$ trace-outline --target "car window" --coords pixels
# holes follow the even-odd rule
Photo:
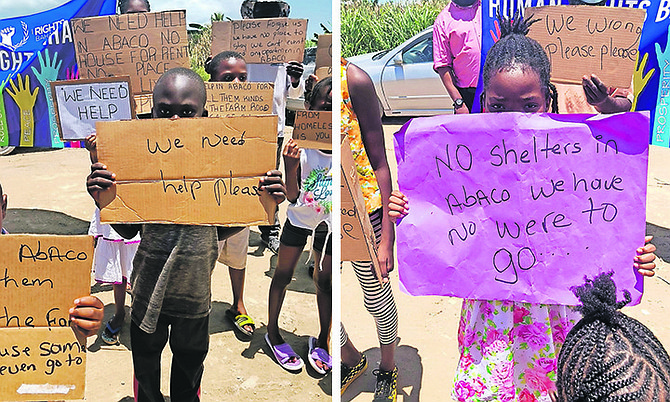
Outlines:
[[[405,49],[402,55],[403,63],[406,64],[423,63],[428,62],[433,63],[433,50],[432,35],[429,35],[415,44],[410,47]]]

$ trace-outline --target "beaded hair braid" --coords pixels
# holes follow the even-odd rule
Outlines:
[[[119,11],[121,14],[125,14],[127,12],[129,0],[118,0],[118,7]],[[144,0],[145,5],[146,4],[147,10],[149,13],[150,9],[150,5],[148,0]]]
[[[552,113],[558,113],[558,95],[555,87],[550,81],[551,64],[542,46],[536,41],[526,36],[532,24],[540,19],[531,20],[532,16],[527,19],[522,18],[517,12],[511,21],[498,13],[497,17],[500,25],[500,38],[487,53],[483,69],[483,76],[484,90],[481,96],[481,104],[484,105],[485,93],[491,78],[499,72],[512,70],[520,67],[524,72],[528,69],[532,70],[539,76],[542,89],[546,97],[551,100],[550,109]]]
[[[211,75],[217,70],[222,62],[231,58],[240,60],[245,61],[244,57],[240,53],[233,51],[222,51],[212,58],[211,57],[206,60],[204,66],[205,72]]]
[[[649,329],[638,321],[625,315],[618,310],[631,300],[630,293],[626,292],[624,302],[616,302],[616,287],[612,279],[612,273],[605,273],[573,290],[583,305],[578,308],[584,316],[569,333],[561,350],[557,365],[557,383],[558,401],[564,402],[583,401],[601,401],[614,402],[623,401],[650,402],[670,400],[670,358],[662,345]]]
[[[328,88],[328,92],[332,90],[332,77],[329,76],[317,82],[314,86],[310,92],[305,94],[306,101],[312,106],[316,100],[316,98],[323,88]]]

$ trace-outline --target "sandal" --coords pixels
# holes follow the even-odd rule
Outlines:
[[[317,346],[317,338],[310,336],[309,341],[309,352],[308,359],[312,367],[318,374],[324,375],[331,371],[332,367],[332,359],[328,352],[324,349]],[[319,367],[316,363],[316,361],[321,361],[326,367]]]
[[[122,325],[115,329],[110,326],[115,317],[113,316],[106,324],[105,328],[100,337],[106,344],[111,345],[115,345],[119,343],[119,333],[122,327]]]
[[[297,371],[301,369],[304,365],[304,363],[300,356],[296,354],[288,343],[283,343],[279,345],[273,346],[269,339],[269,337],[266,333],[265,339],[279,365],[285,369],[291,371]],[[292,358],[296,358],[293,362],[289,362]]]
[[[237,329],[244,335],[249,337],[253,336],[255,328],[255,323],[253,319],[249,316],[245,314],[237,314],[230,310],[226,310],[226,315],[232,322]],[[245,328],[245,326],[251,326],[252,330],[250,331]]]

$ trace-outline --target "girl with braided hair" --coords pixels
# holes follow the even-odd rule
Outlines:
[[[584,316],[568,334],[559,356],[557,366],[557,400],[566,402],[577,401],[666,401],[670,399],[670,358],[660,342],[648,328],[638,321],[627,316],[618,310],[631,301],[629,292],[625,292],[625,301],[616,302],[616,287],[611,273],[604,273],[573,290],[583,305],[576,307]]]
[[[550,401],[550,394],[555,390],[556,370],[556,358],[568,332],[580,318],[579,312],[572,306],[535,304],[505,300],[467,300],[463,302],[458,333],[460,357],[452,396],[455,400],[471,402],[480,401]],[[514,16],[513,21],[499,17],[502,37],[488,52],[483,69],[484,90],[480,99],[484,112],[526,112],[530,113],[557,112],[557,91],[550,81],[551,66],[548,57],[539,43],[526,37],[533,20]],[[637,250],[634,268],[653,274],[655,246],[649,244]],[[390,199],[390,217],[396,219],[407,213],[407,197],[395,190]]]

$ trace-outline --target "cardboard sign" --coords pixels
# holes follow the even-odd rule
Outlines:
[[[246,82],[242,83],[224,82],[205,82],[207,93],[206,108],[210,117],[245,116],[251,115],[272,114],[274,84],[262,82]]]
[[[68,310],[76,298],[90,294],[90,273],[93,262],[93,237],[86,236],[1,235],[0,240],[0,327],[43,327],[68,326]]]
[[[99,160],[116,174],[116,198],[101,211],[101,222],[108,223],[139,222],[244,226],[267,224],[274,211],[274,204],[268,194],[258,189],[259,177],[274,169],[276,154],[276,134],[277,115],[218,118],[158,119],[97,123],[97,143]]]
[[[0,400],[23,401],[68,400],[82,400],[85,395],[86,347],[80,344],[71,328],[43,328],[5,328],[0,330],[0,395]]]
[[[61,138],[65,140],[83,140],[89,135],[95,133],[95,122],[100,121],[126,120],[135,118],[135,112],[131,105],[131,98],[132,94],[129,76],[117,77],[60,81],[54,81],[50,83],[53,96],[56,117]]]
[[[609,87],[630,88],[633,73],[635,69],[645,15],[645,11],[641,9],[602,7],[595,9],[591,6],[546,6],[525,9],[525,15],[541,19],[532,25],[528,36],[538,41],[546,51],[552,65],[552,81],[564,83],[581,83],[584,75],[596,74]]]
[[[373,266],[378,280],[382,279],[378,260],[374,230],[371,223],[365,207],[365,203],[358,179],[356,168],[350,146],[349,140],[345,137],[341,145],[341,261],[372,261]]]
[[[478,300],[509,300],[535,303],[575,305],[577,300],[569,288],[583,284],[585,275],[592,279],[599,273],[613,271],[620,297],[624,289],[630,291],[634,302],[639,302],[642,292],[642,278],[632,266],[637,249],[644,244],[648,146],[646,136],[640,134],[649,128],[649,113],[644,112],[610,115],[568,115],[501,113],[460,116],[449,115],[411,120],[395,136],[396,154],[399,165],[399,187],[411,202],[412,210],[398,226],[397,239],[400,279],[407,290],[414,295],[445,295]]]
[[[332,112],[327,111],[296,110],[293,134],[293,139],[297,141],[299,146],[303,148],[323,149],[332,150]]]
[[[134,94],[151,93],[156,82],[162,74],[172,68],[179,67],[189,68],[188,43],[185,10],[150,13],[136,13],[77,19],[71,21],[72,30],[74,37],[77,61],[81,78],[97,78],[122,75],[130,75]]]
[[[153,101],[152,94],[145,94],[143,95],[134,95],[135,107],[135,111],[136,115],[143,114],[152,113]]]
[[[318,35],[317,51],[316,58],[315,75],[320,79],[322,79],[332,75],[332,34]]]
[[[90,294],[90,272],[93,261],[94,245],[92,236],[6,235],[2,235],[0,239],[0,334],[0,400],[25,401],[83,399],[85,382],[85,346],[81,346],[68,322],[69,316],[68,311],[75,299]]]
[[[212,54],[216,55],[222,51],[231,50],[242,54],[247,63],[259,63],[263,64],[284,63],[291,61],[302,61],[304,54],[304,44],[306,39],[307,25],[307,19],[270,18],[268,19],[253,19],[229,21],[213,21],[212,26]]]

